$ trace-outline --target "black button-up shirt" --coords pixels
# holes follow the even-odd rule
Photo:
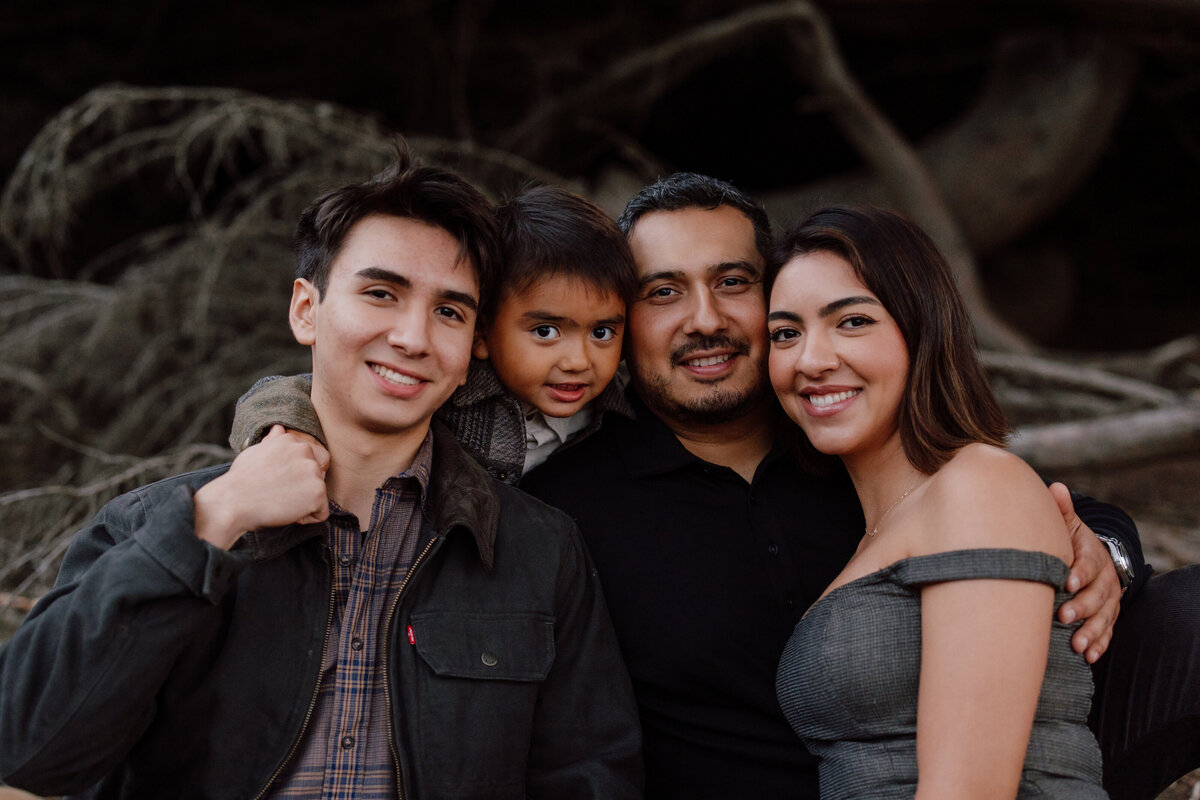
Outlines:
[[[522,488],[575,517],[593,555],[639,702],[644,731],[648,798],[817,797],[816,766],[784,719],[775,699],[775,670],[793,626],[850,558],[862,533],[862,515],[852,486],[842,470],[822,479],[806,474],[782,442],[763,460],[750,484],[733,470],[698,459],[630,392],[638,419],[607,415],[598,433],[556,455],[522,481]]]

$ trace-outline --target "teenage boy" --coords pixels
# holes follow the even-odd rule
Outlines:
[[[466,384],[460,387],[436,415],[493,477],[512,484],[562,446],[573,444],[595,431],[607,411],[632,417],[632,410],[618,382],[614,382],[621,356],[626,306],[637,286],[637,271],[625,236],[604,211],[590,201],[558,187],[532,187],[498,206],[502,259],[497,296],[484,303]],[[276,421],[322,440],[324,436],[307,406],[308,380],[304,375],[261,382],[240,402],[231,440],[235,447],[255,441]],[[289,412],[281,420],[278,408]]]
[[[333,190],[307,209],[300,221],[298,269],[290,307],[292,333],[312,351],[312,404],[329,450],[278,427],[231,464],[145,486],[110,503],[72,543],[56,585],[0,654],[0,776],[41,794],[79,793],[88,797],[593,797],[637,797],[640,791],[640,742],[635,706],[593,568],[570,519],[486,475],[431,416],[466,378],[479,302],[492,289],[497,252],[494,217],[480,192],[449,172],[412,166],[404,154],[394,168],[370,181]]]

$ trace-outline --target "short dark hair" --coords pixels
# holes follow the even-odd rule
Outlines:
[[[539,281],[556,275],[575,278],[602,291],[615,293],[627,302],[632,299],[638,284],[637,270],[626,238],[613,220],[595,203],[565,189],[551,186],[536,186],[527,188],[502,202],[496,210],[503,259],[500,282],[502,292],[520,293]],[[482,311],[485,318],[491,318],[498,296],[484,304]]]
[[[789,229],[779,241],[763,282],[768,296],[780,270],[795,256],[824,251],[845,258],[863,284],[878,298],[896,322],[907,345],[910,368],[899,412],[899,428],[906,457],[917,469],[931,475],[960,448],[975,441],[1003,447],[1011,429],[995,397],[977,349],[964,302],[945,261],[932,240],[918,226],[899,214],[875,207],[840,206],[821,209]]]
[[[406,144],[399,142],[396,162],[368,180],[343,186],[324,193],[302,212],[296,231],[297,266],[296,276],[310,281],[322,296],[328,284],[331,266],[352,227],[367,216],[380,215],[413,219],[444,229],[459,242],[459,258],[467,258],[475,269],[482,302],[494,294],[500,257],[496,221],[491,205],[481,192],[461,177],[441,168],[416,165]]]
[[[630,200],[618,221],[619,228],[628,236],[641,216],[656,211],[674,211],[696,208],[711,210],[724,206],[732,207],[742,212],[752,223],[755,235],[755,245],[764,262],[768,262],[772,251],[772,231],[767,213],[759,203],[731,184],[716,178],[689,172],[680,172],[661,179],[643,189]]]

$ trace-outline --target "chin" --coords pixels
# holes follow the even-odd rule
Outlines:
[[[838,456],[843,456],[852,453],[856,451],[855,443],[846,441],[839,438],[833,438],[826,436],[814,435],[812,431],[804,430],[805,434],[814,448],[825,455]]]

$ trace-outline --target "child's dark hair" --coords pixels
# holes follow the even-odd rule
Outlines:
[[[297,263],[296,275],[311,282],[322,295],[328,283],[331,265],[342,247],[351,228],[366,216],[380,215],[414,219],[445,230],[459,242],[459,257],[468,259],[475,270],[483,303],[494,296],[500,259],[496,223],[490,204],[481,192],[458,175],[440,168],[416,166],[406,144],[400,140],[397,161],[371,179],[330,190],[316,199],[301,215],[296,233]]]
[[[517,293],[527,290],[538,281],[557,276],[572,278],[604,292],[613,292],[629,303],[636,291],[638,278],[632,254],[625,236],[610,217],[593,202],[562,188],[549,186],[538,186],[526,189],[502,202],[496,210],[500,230],[502,257],[500,293]],[[492,317],[499,296],[487,298],[481,313],[486,318]]]

